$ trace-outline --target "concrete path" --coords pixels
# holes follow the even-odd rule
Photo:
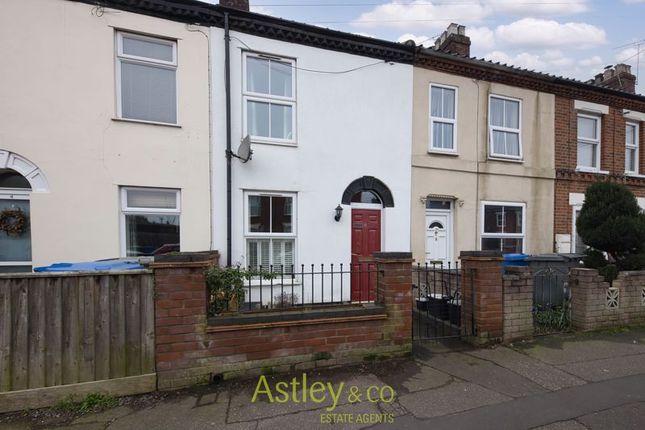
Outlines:
[[[474,349],[461,345],[456,349],[433,343],[417,344],[414,359],[338,370],[307,373],[309,387],[318,380],[337,390],[344,384],[333,411],[328,390],[320,393],[328,395],[321,404],[303,396],[302,374],[272,376],[266,380],[272,389],[277,382],[299,382],[295,389],[289,385],[289,401],[285,403],[269,403],[264,393],[252,402],[258,379],[189,390],[144,407],[122,406],[97,414],[90,414],[58,426],[38,425],[19,419],[9,422],[0,422],[0,430],[11,430],[35,428],[120,430],[125,429],[231,429],[356,429],[363,428],[386,429],[538,429],[561,430],[598,429],[645,429],[645,329],[616,333],[547,336],[531,342],[490,349]],[[386,388],[380,401],[370,402],[365,394],[375,396],[385,386],[393,387],[397,397],[391,402]],[[354,387],[362,400],[352,403],[346,394]]]

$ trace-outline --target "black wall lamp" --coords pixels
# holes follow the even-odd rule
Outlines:
[[[340,204],[335,208],[335,216],[334,218],[336,222],[340,221],[342,215],[343,209]]]

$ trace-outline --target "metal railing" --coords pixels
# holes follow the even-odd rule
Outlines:
[[[244,296],[235,309],[226,309],[225,312],[259,312],[273,310],[293,310],[309,308],[315,306],[322,306],[374,302],[376,298],[376,280],[377,272],[375,263],[360,262],[348,264],[289,265],[267,266],[260,270],[266,276],[255,276],[245,280],[243,288]],[[257,272],[258,268],[249,267],[249,272]],[[215,298],[211,296],[211,302]]]
[[[447,264],[439,263],[432,263],[418,264],[412,267],[413,283],[413,339],[435,339],[462,336],[462,317],[464,313],[462,309],[462,290],[464,282],[459,264],[448,262]],[[472,288],[472,276],[470,276],[467,283]]]

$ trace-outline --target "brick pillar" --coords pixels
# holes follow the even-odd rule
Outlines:
[[[190,356],[193,351],[203,349],[200,345],[205,339],[207,320],[207,293],[204,274],[209,267],[218,264],[219,254],[214,252],[169,254],[156,257],[151,267],[154,271],[155,283],[155,351],[158,389],[165,389],[207,381],[210,375],[202,371],[194,372],[194,358]]]
[[[533,317],[532,311],[533,307],[534,282],[530,267],[513,266],[509,266],[503,276],[503,290],[504,330],[504,342],[509,342],[520,339],[524,339],[532,337],[534,332]]]
[[[571,320],[572,328],[585,331],[592,330],[611,325],[611,315],[606,315],[606,296],[609,283],[605,281],[603,276],[599,274],[597,270],[593,269],[579,268],[572,268],[569,274],[569,286],[571,293]],[[610,316],[605,320],[604,316]]]
[[[502,256],[499,251],[462,251],[460,255],[462,271],[462,333],[467,341],[476,344],[484,344],[502,341],[504,332],[503,319],[503,301]]]
[[[383,335],[385,340],[397,345],[401,345],[411,349],[412,329],[412,254],[407,252],[381,252],[374,255],[378,273],[377,280],[377,301],[385,306],[388,318],[383,327]]]

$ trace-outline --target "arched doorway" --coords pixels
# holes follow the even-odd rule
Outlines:
[[[31,190],[31,185],[26,178],[14,170],[5,168],[0,170],[0,219],[5,218],[14,226],[0,231],[0,273],[21,272],[30,272],[32,268],[31,234],[30,215],[30,204],[29,197]]]
[[[9,231],[0,230],[0,273],[17,272],[30,272],[32,268],[32,246],[30,197],[32,193],[40,193],[49,191],[48,181],[43,173],[33,162],[22,156],[7,150],[0,149],[0,214],[4,214],[13,226],[8,228]],[[17,229],[16,221],[23,226]]]
[[[383,241],[382,228],[383,211],[385,207],[394,207],[394,200],[388,187],[379,179],[369,176],[365,176],[355,180],[348,186],[343,194],[342,203],[351,206],[351,261],[352,271],[356,273],[352,274],[351,297],[352,301],[371,301],[375,299],[375,280],[372,271],[373,261],[372,257],[373,253],[381,251]]]

